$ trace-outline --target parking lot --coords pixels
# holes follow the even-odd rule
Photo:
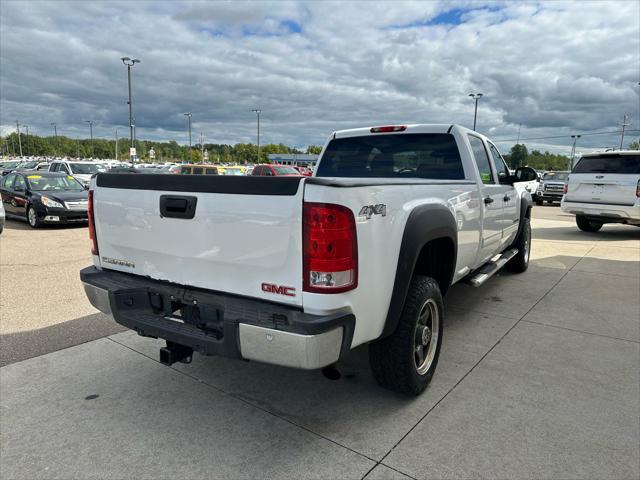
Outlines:
[[[608,225],[596,234],[578,231],[573,218],[554,206],[534,207],[532,256],[529,270],[520,276],[501,272],[479,289],[457,284],[446,297],[447,314],[442,354],[433,382],[421,397],[407,398],[379,388],[369,372],[366,348],[358,348],[340,368],[342,378],[332,381],[319,373],[196,355],[192,364],[167,367],[157,362],[160,342],[135,336],[92,308],[84,295],[77,272],[91,262],[86,227],[33,229],[10,219],[0,239],[1,286],[0,401],[0,470],[3,478],[417,478],[591,478],[634,479],[640,477],[640,228]]]

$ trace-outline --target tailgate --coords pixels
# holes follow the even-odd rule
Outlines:
[[[258,298],[294,305],[302,305],[302,213],[303,183],[301,178],[237,177],[185,175],[117,174],[99,174],[95,180],[94,201],[95,223],[100,259],[102,268],[126,272],[188,286]],[[193,208],[193,218],[176,218],[190,216],[184,209]]]
[[[636,197],[636,191],[640,177],[640,153],[634,152],[608,152],[598,154],[586,155],[579,160],[570,176],[569,187],[565,200],[572,202],[596,203],[627,206],[635,205]]]

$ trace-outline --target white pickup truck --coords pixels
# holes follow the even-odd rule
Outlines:
[[[605,223],[619,223],[640,226],[640,151],[628,150],[584,154],[577,163],[565,184],[561,207],[563,211],[576,215],[577,227],[584,231],[597,232]]]
[[[162,363],[190,362],[194,351],[312,370],[334,364],[352,348],[368,343],[373,374],[382,386],[408,394],[418,394],[426,387],[436,368],[443,334],[443,297],[452,284],[464,279],[478,287],[504,265],[517,272],[525,271],[529,261],[531,196],[517,184],[534,179],[536,172],[525,166],[511,175],[496,147],[486,137],[458,125],[400,125],[337,131],[328,138],[313,177],[236,177],[110,174],[101,172],[91,181],[89,212],[94,265],[80,271],[87,295],[93,305],[143,336],[166,339],[168,345],[159,351]]]

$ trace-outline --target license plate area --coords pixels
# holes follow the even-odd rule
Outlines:
[[[148,292],[149,304],[153,313],[175,323],[186,324],[193,326],[203,331],[204,333],[217,339],[221,339],[224,335],[223,320],[223,310],[218,306],[200,302],[195,298],[188,299],[174,295],[158,292]]]

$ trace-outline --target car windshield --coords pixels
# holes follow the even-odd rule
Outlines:
[[[574,173],[603,173],[626,174],[640,174],[640,154],[636,155],[602,154],[604,155],[583,157],[575,166]]]
[[[396,178],[463,179],[464,171],[458,148],[454,137],[450,134],[388,134],[384,135],[368,135],[331,140],[316,171],[316,177],[346,177],[365,178],[369,177]]]
[[[556,181],[564,181],[568,178],[569,172],[551,172],[546,174],[545,175],[543,179],[543,180]]]
[[[34,175],[27,176],[29,184],[31,190],[38,191],[80,191],[84,190],[83,186],[71,176],[56,176]]]
[[[31,161],[29,162],[24,162],[20,164],[19,165],[20,168],[31,169],[36,167],[39,163],[38,161]]]
[[[71,169],[72,169],[72,173],[77,174],[92,174],[106,171],[105,165],[94,163],[70,163]]]
[[[10,161],[2,164],[2,168],[15,168],[23,162],[15,161]]]
[[[298,175],[300,174],[294,167],[290,166],[273,166],[273,168],[277,175]]]
[[[245,174],[240,169],[228,168],[230,169],[226,169],[224,175],[230,176],[228,175],[235,176],[241,176]]]

